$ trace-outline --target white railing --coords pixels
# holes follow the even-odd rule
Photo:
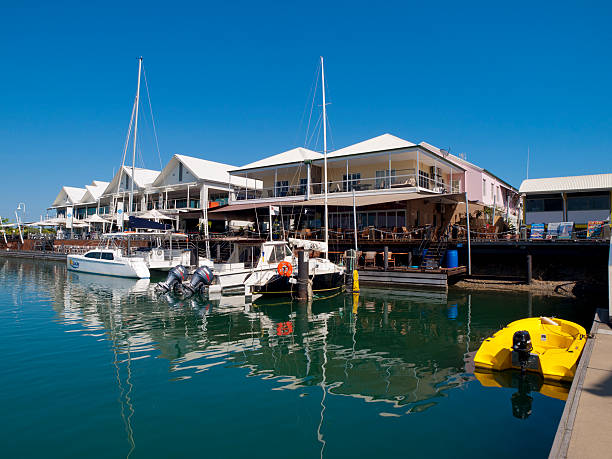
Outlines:
[[[349,180],[328,181],[328,193],[359,192],[365,192],[379,190],[398,190],[417,187],[439,193],[461,193],[461,182],[447,183],[440,176],[436,179],[424,175],[410,174],[348,179]],[[307,184],[278,186],[253,190],[241,190],[235,193],[234,201],[261,199],[271,199],[281,197],[305,196],[307,191]],[[310,195],[320,195],[324,193],[323,182],[310,183]]]

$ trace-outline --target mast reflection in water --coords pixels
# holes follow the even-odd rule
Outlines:
[[[541,384],[532,384],[512,399],[518,385],[511,380],[474,375],[468,360],[483,339],[505,324],[528,314],[555,315],[577,321],[575,305],[565,300],[529,298],[525,295],[365,290],[359,295],[340,295],[316,299],[312,304],[247,302],[241,297],[179,299],[173,295],[156,296],[148,279],[138,281],[66,272],[62,264],[0,259],[2,348],[13,371],[1,395],[10,428],[4,431],[10,452],[23,456],[51,449],[63,454],[146,456],[178,456],[204,451],[209,455],[262,457],[279,448],[289,448],[293,457],[330,457],[384,453],[392,457],[407,454],[484,456],[519,431],[529,428],[530,453],[547,455],[563,406],[562,397],[540,395]],[[26,430],[38,435],[36,444],[26,442]],[[511,399],[514,407],[526,406],[519,417],[510,407]],[[46,381],[42,387],[32,383],[36,379]],[[511,448],[496,455],[512,454]]]

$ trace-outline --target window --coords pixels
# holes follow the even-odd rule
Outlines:
[[[376,176],[375,187],[376,189],[389,188],[389,179],[391,184],[395,183],[396,169],[392,169],[390,170],[380,170],[376,171]]]
[[[130,179],[128,175],[126,173],[125,178],[125,188],[126,190],[130,188],[129,185],[129,179]]]
[[[429,175],[426,171],[419,170],[419,187],[425,188],[429,188]]]
[[[594,194],[568,196],[567,201],[568,211],[595,210],[610,210],[610,196],[606,193],[598,193]]]
[[[83,256],[86,258],[96,259],[100,259],[101,253],[99,252],[90,252],[86,254]]]
[[[486,181],[487,180],[483,179],[483,186],[482,190],[483,198],[486,196]]]
[[[495,196],[494,191],[494,185],[495,184],[491,183],[491,195],[489,195],[493,198]]]
[[[288,182],[289,181],[286,180],[282,181],[277,181],[275,185],[275,196],[277,197],[281,197],[286,196],[288,195],[289,187]]]
[[[361,178],[361,173],[349,173],[348,176],[345,173],[343,176],[343,191],[352,191],[354,188],[357,192],[360,189],[359,182]]]
[[[106,260],[114,260],[114,256],[113,253],[109,252],[105,252],[101,253],[101,259]]]
[[[527,197],[525,207],[527,212],[546,212],[563,211],[563,201],[560,195],[542,195],[540,196],[531,198]]]
[[[285,258],[285,254],[284,245],[279,244],[273,246],[268,260],[269,263],[277,263],[281,261]]]
[[[307,192],[307,178],[301,178],[300,180],[299,191],[301,195],[305,195]]]
[[[183,164],[181,163],[179,163],[178,174],[178,180],[180,183],[183,179]]]

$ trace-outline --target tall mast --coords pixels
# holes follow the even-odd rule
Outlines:
[[[323,58],[321,55],[321,66],[322,88],[322,103],[323,109],[322,113],[323,131],[324,159],[324,223],[325,227],[324,238],[326,247],[325,248],[325,258],[328,258],[328,189],[327,166],[327,149],[326,126],[326,104],[325,89],[324,66]]]
[[[138,79],[137,86],[137,91],[135,105],[134,129],[133,150],[132,170],[131,185],[130,195],[129,202],[129,208],[128,212],[131,214],[133,211],[134,187],[135,169],[135,162],[137,139],[138,116],[139,98],[141,76],[142,62],[143,58],[139,57]]]

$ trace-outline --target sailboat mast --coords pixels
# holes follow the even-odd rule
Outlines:
[[[327,122],[326,117],[326,104],[325,89],[324,66],[324,61],[321,55],[321,67],[322,89],[322,105],[323,109],[322,113],[323,131],[324,161],[324,220],[325,230],[324,234],[325,246],[325,258],[328,258],[328,242],[329,238],[328,229],[328,191],[327,158],[327,148],[326,125]]]
[[[129,202],[129,208],[128,212],[131,214],[133,211],[134,187],[135,169],[135,163],[137,140],[138,117],[139,99],[141,76],[142,62],[143,58],[139,57],[138,77],[136,98],[135,105],[134,130],[133,148],[132,169],[131,186]]]

